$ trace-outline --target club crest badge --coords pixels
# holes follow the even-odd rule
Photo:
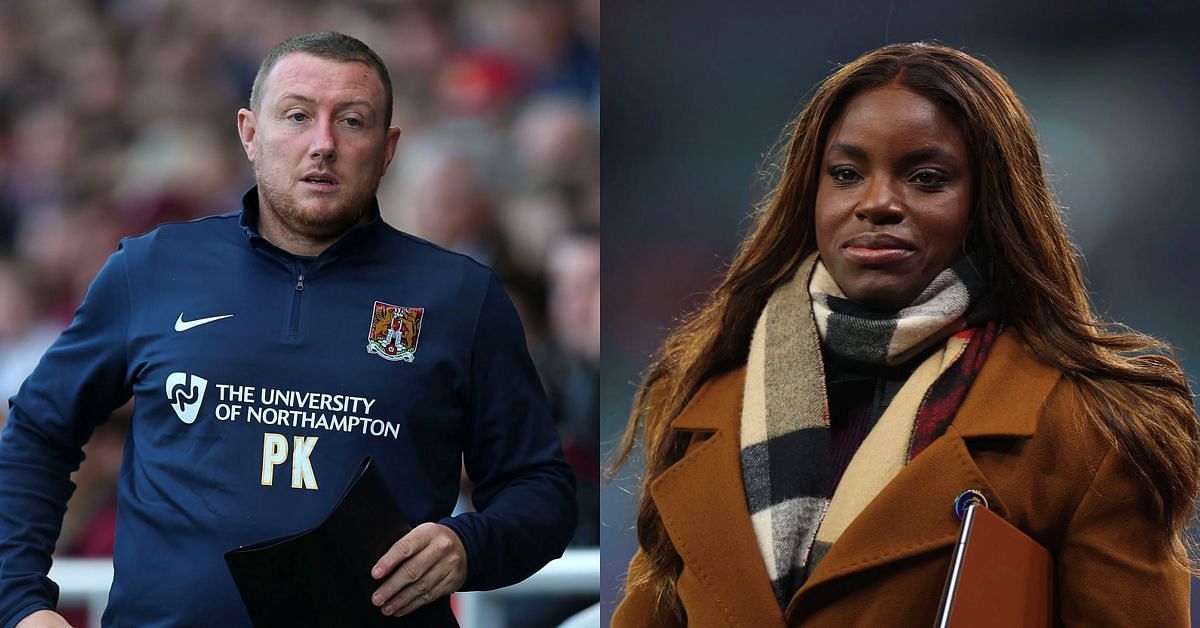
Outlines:
[[[413,361],[418,342],[423,315],[423,308],[398,306],[376,301],[374,307],[366,350],[390,361]]]

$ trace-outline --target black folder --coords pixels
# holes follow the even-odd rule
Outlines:
[[[403,617],[386,617],[371,602],[371,595],[383,581],[372,578],[370,572],[375,563],[411,526],[402,515],[379,470],[369,456],[362,461],[344,493],[326,519],[315,528],[292,535],[240,547],[225,554],[225,559],[255,628],[310,626],[316,628],[364,627],[369,628],[459,628],[447,595]]]

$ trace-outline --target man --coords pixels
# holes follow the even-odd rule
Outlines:
[[[398,540],[371,570],[379,585],[371,600],[386,615],[401,615],[455,590],[492,588],[517,582],[562,553],[575,525],[573,486],[513,307],[492,272],[471,260],[394,230],[380,220],[374,192],[393,155],[400,131],[390,127],[391,82],[379,57],[359,41],[338,33],[316,33],[284,41],[262,61],[248,108],[238,111],[238,132],[257,179],[240,212],[164,226],[137,238],[126,239],[95,280],[73,321],[14,398],[0,445],[0,627],[63,626],[54,611],[58,588],[45,576],[83,443],[112,410],[132,396],[137,400],[121,474],[113,587],[103,624],[126,626],[249,626],[249,619],[222,558],[232,548],[310,528],[328,513],[364,454],[374,456],[408,519],[425,522]],[[462,463],[475,484],[474,512],[452,517]],[[402,319],[411,329],[388,339],[394,349],[379,351],[391,319]]]

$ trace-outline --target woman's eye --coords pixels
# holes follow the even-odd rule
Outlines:
[[[920,170],[912,175],[910,181],[918,185],[929,187],[938,187],[944,185],[949,181],[949,177],[943,173],[935,170]]]
[[[858,180],[860,177],[852,168],[845,166],[835,166],[830,168],[829,173],[830,175],[836,183],[844,184],[851,183]]]

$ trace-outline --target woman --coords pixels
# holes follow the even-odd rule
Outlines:
[[[1189,562],[1181,537],[1200,483],[1197,425],[1187,380],[1162,343],[1144,335],[1097,321],[1090,311],[1079,267],[1043,176],[1032,122],[1001,75],[967,54],[939,45],[891,45],[867,54],[829,76],[789,128],[779,180],[724,279],[708,302],[669,337],[639,391],[616,463],[622,464],[642,431],[647,463],[638,522],[639,542],[613,626],[931,625],[960,525],[952,504],[967,489],[981,492],[993,510],[1051,551],[1055,559],[1055,622],[1088,625],[1187,625]]]

